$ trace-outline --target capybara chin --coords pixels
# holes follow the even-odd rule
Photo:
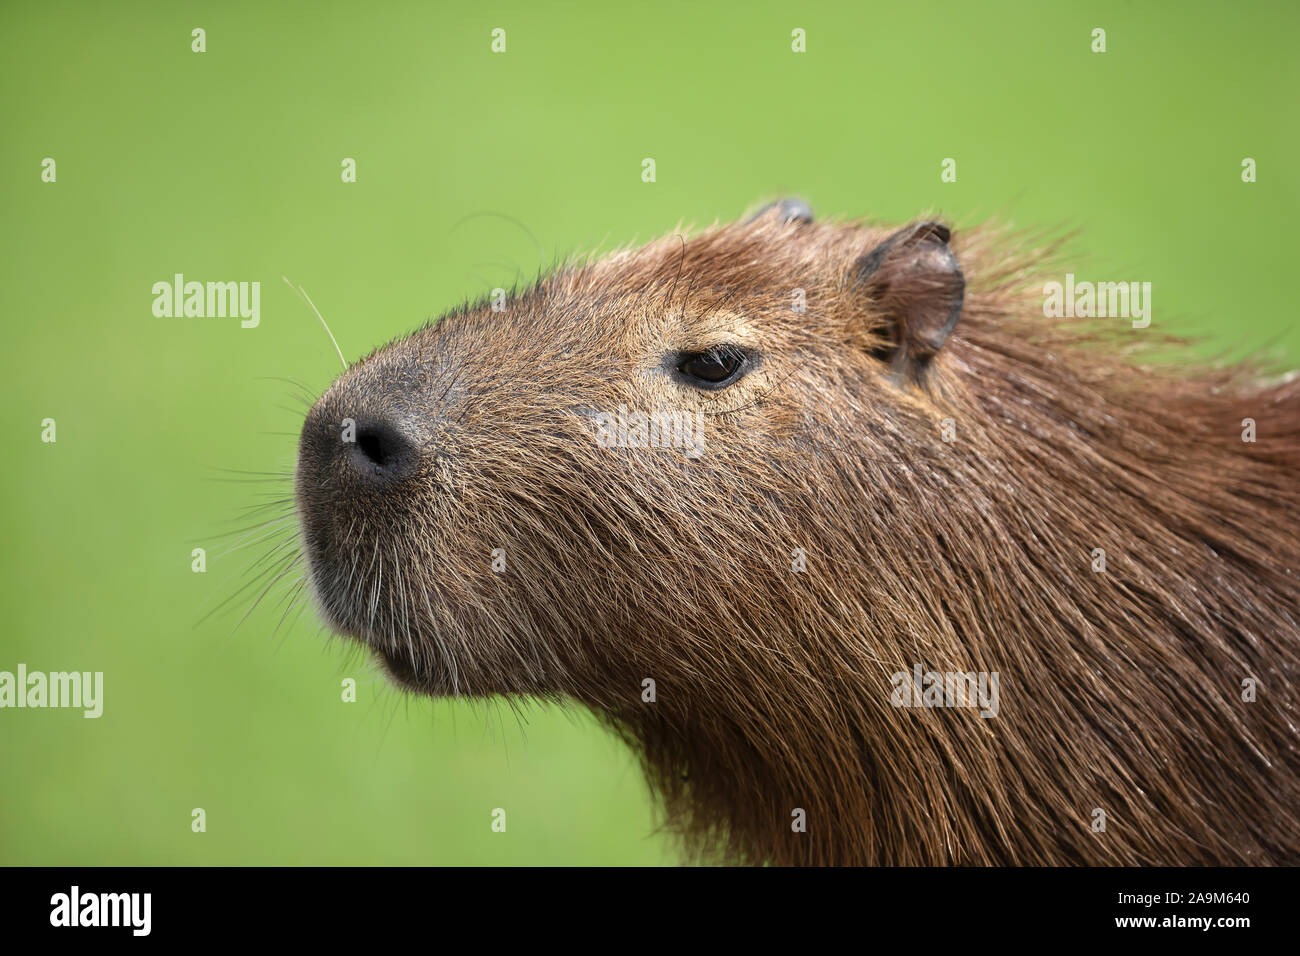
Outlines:
[[[692,859],[771,864],[1263,864],[1300,862],[1300,624],[1300,379],[1267,384],[1255,370],[1144,360],[1158,325],[1138,330],[1129,319],[1045,318],[1044,287],[1066,271],[996,228],[957,233],[928,220],[900,228],[814,223],[806,208],[789,201],[744,221],[562,267],[527,290],[460,308],[351,366],[311,409],[301,435],[296,491],[314,593],[330,626],[367,644],[404,688],[429,695],[514,695],[579,701],[635,749],[672,830]]]

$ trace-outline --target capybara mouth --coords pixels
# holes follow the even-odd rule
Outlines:
[[[422,673],[407,655],[381,645],[372,646],[373,654],[381,663],[387,676],[397,685],[403,689],[414,692],[432,695],[437,693],[437,689],[430,686],[432,675]]]
[[[403,635],[389,632],[376,620],[370,619],[363,601],[359,604],[354,593],[337,586],[337,572],[325,555],[313,553],[309,543],[307,549],[308,563],[317,605],[331,630],[364,646],[380,664],[384,672],[394,684],[407,691],[430,695],[458,692],[448,675],[442,675],[429,663],[417,664],[412,649],[402,648]],[[410,640],[423,640],[418,635],[412,635]],[[376,603],[381,600],[376,593]]]

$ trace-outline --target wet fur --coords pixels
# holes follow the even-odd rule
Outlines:
[[[1253,370],[1142,363],[1142,348],[1156,336],[1118,321],[1044,319],[1042,283],[1064,271],[996,229],[954,233],[952,245],[967,279],[962,319],[919,381],[899,381],[885,360],[898,334],[853,279],[852,266],[893,230],[859,224],[783,224],[768,216],[562,268],[493,313],[485,303],[465,307],[357,363],[321,398],[304,428],[298,478],[299,507],[317,601],[331,624],[379,649],[395,678],[418,693],[571,698],[591,708],[639,753],[668,824],[690,856],[733,862],[788,864],[1262,864],[1300,860],[1300,756],[1297,752],[1300,581],[1300,380],[1264,387]],[[395,495],[366,489],[328,458],[336,422],[365,414],[390,416],[418,435],[426,455]],[[605,449],[595,442],[592,414],[627,408],[700,410],[707,421],[705,455],[692,461],[678,449]],[[1001,713],[987,720],[972,710],[892,707],[890,674],[925,670],[1000,673]],[[758,368],[722,392],[702,393],[661,374],[665,354],[735,341],[761,353]],[[1258,443],[1240,440],[1245,417],[1257,421]],[[1258,680],[1258,701],[1241,701],[1243,679]],[[807,811],[807,833],[791,832],[793,809]],[[793,549],[806,549],[807,572],[792,572]],[[1092,549],[1106,549],[1106,573],[1092,571]],[[807,313],[791,310],[793,289],[806,290]],[[506,573],[490,570],[495,548],[505,549]],[[643,679],[656,681],[657,701],[642,702]],[[952,418],[957,440],[941,441],[942,420]],[[1106,811],[1105,832],[1091,829],[1096,808]]]

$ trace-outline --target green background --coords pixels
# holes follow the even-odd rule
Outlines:
[[[235,629],[252,596],[235,597],[227,614],[201,618],[236,589],[258,546],[225,553],[245,509],[286,489],[230,474],[291,469],[301,414],[287,377],[319,393],[340,367],[323,329],[279,278],[287,274],[310,292],[351,360],[471,295],[533,275],[557,256],[650,238],[677,225],[732,219],[763,198],[800,194],[821,214],[903,221],[934,210],[960,227],[993,218],[1022,227],[1080,229],[1073,253],[1080,278],[1152,281],[1155,328],[1203,336],[1202,354],[1300,356],[1294,312],[1299,8],[1293,3],[800,3],[682,4],[8,3],[0,14],[3,362],[5,466],[0,472],[0,669],[103,670],[106,713],[96,721],[69,710],[0,710],[0,862],[25,864],[270,863],[673,863],[633,757],[580,711],[407,700],[388,688],[369,663],[322,635],[310,613],[277,633],[276,593]],[[151,285],[178,272],[194,279],[262,282],[261,327],[244,331],[236,319],[154,318]],[[341,703],[340,680],[357,677],[359,702]],[[208,573],[190,572],[193,547],[208,548]],[[507,53],[489,52],[491,28],[507,29]],[[942,158],[957,159],[958,182],[940,183]],[[1092,28],[1106,28],[1108,52],[1090,53]],[[358,182],[340,182],[342,158],[357,159]],[[807,30],[807,54],[790,52],[792,28]],[[190,52],[192,28],[207,29],[207,53]],[[207,810],[207,833],[191,833],[191,808]],[[57,419],[57,444],[39,440],[43,418]],[[1240,181],[1245,156],[1258,160],[1258,183]],[[57,183],[40,182],[42,158],[57,160]],[[494,807],[508,810],[507,833],[490,832]],[[641,182],[642,158],[656,158],[658,182]]]

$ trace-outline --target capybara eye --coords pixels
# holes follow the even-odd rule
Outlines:
[[[706,389],[720,389],[738,380],[748,369],[751,363],[745,351],[733,346],[717,346],[705,351],[680,354],[676,367],[689,384]]]

